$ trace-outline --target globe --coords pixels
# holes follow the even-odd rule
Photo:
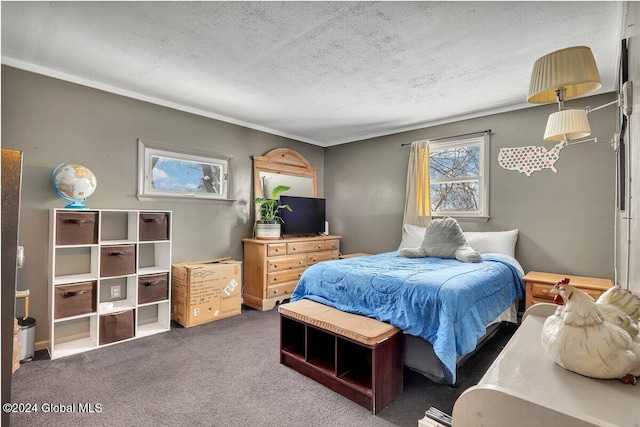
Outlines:
[[[57,166],[53,171],[51,177],[52,186],[58,195],[71,203],[64,207],[74,209],[86,209],[87,207],[84,203],[89,196],[96,190],[97,182],[95,175],[87,168],[83,166],[75,164],[63,164]]]

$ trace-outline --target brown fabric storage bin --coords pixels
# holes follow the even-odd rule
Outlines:
[[[101,345],[119,341],[134,337],[134,310],[128,310],[99,316],[100,317],[99,324],[99,344]]]
[[[139,220],[140,225],[139,236],[139,241],[144,241],[169,240],[169,227],[168,214],[164,213],[140,213]]]
[[[138,304],[142,304],[169,299],[168,298],[169,287],[168,284],[168,273],[161,273],[151,275],[139,276],[138,281]]]
[[[56,245],[73,245],[98,244],[98,212],[57,212],[56,217]]]
[[[101,247],[100,274],[101,277],[107,277],[120,276],[134,274],[136,270],[136,254],[135,245],[120,245],[118,246],[107,246]]]
[[[68,317],[95,312],[97,304],[96,301],[96,292],[97,286],[96,282],[84,282],[64,285],[59,285],[55,286],[55,301],[54,318],[58,319]]]

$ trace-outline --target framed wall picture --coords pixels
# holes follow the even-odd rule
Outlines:
[[[231,184],[230,179],[230,170],[231,156],[220,155],[197,150],[190,150],[183,147],[167,145],[152,141],[138,139],[138,200],[149,200],[171,198],[185,200],[229,200]]]

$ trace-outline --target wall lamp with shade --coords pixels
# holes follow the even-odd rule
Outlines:
[[[566,141],[568,145],[591,141],[598,142],[596,138],[575,141],[570,143],[568,141],[588,137],[591,133],[587,115],[592,112],[611,105],[617,105],[622,108],[623,115],[627,116],[631,114],[631,81],[625,82],[622,87],[617,100],[594,108],[587,107],[583,109],[564,109],[564,101],[578,97],[597,90],[601,88],[600,76],[591,49],[585,46],[574,46],[549,53],[540,58],[534,63],[527,100],[531,103],[545,103],[558,102],[559,111],[549,116],[543,140],[550,141]],[[616,151],[620,135],[616,134],[610,143]]]

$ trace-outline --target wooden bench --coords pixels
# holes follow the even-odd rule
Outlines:
[[[402,334],[400,329],[368,317],[348,313],[305,299],[279,306],[281,322],[280,347],[280,362],[326,386],[370,410],[375,414],[385,407],[401,393],[403,388],[402,343]]]

